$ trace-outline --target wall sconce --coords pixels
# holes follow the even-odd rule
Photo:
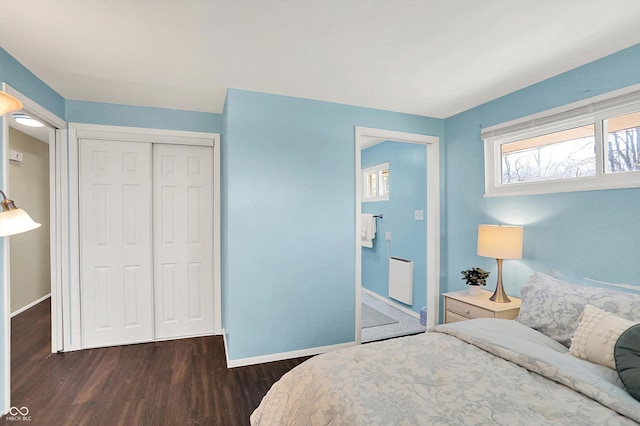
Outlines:
[[[0,116],[1,116],[9,112],[20,110],[23,106],[21,102],[16,98],[10,95],[3,91],[0,91]]]
[[[26,211],[17,207],[13,201],[7,198],[6,194],[1,189],[0,192],[3,198],[0,202],[0,236],[6,236],[13,235],[32,230],[42,225],[33,221]],[[19,100],[3,91],[0,91],[0,117],[9,112],[21,110],[23,106]]]
[[[511,301],[506,294],[503,287],[502,278],[502,265],[503,259],[522,259],[522,253],[523,231],[523,226],[489,225],[480,224],[478,228],[478,238],[477,253],[479,256],[496,258],[498,267],[496,290],[489,300],[500,303],[507,303]]]
[[[7,198],[6,194],[1,189],[0,192],[3,198],[0,202],[0,236],[7,236],[21,233],[38,228],[42,225],[33,221],[26,211],[17,207],[13,201]]]

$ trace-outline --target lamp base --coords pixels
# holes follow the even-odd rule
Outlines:
[[[503,259],[497,259],[498,268],[497,277],[498,275],[496,289],[492,296],[488,299],[497,303],[507,303],[511,302],[511,301],[505,292],[503,287],[502,280],[502,265]]]

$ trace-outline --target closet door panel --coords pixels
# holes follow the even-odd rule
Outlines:
[[[213,333],[213,151],[211,147],[177,145],[153,145],[154,250],[155,334],[158,339]]]
[[[79,186],[81,308],[83,347],[87,348],[149,341],[153,339],[153,302],[151,247],[151,144],[83,139],[79,145]]]

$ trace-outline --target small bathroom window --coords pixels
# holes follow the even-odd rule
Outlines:
[[[389,200],[389,163],[387,162],[370,167],[362,170],[363,176],[363,194],[362,201],[380,201]]]

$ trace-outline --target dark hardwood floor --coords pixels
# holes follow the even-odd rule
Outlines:
[[[222,336],[194,338],[54,354],[50,354],[50,302],[47,300],[12,319],[12,381],[11,406],[28,408],[31,425],[247,425],[251,414],[269,388],[285,373],[308,358],[301,358],[227,370]],[[1,424],[27,424],[25,421],[12,421],[3,416]]]

